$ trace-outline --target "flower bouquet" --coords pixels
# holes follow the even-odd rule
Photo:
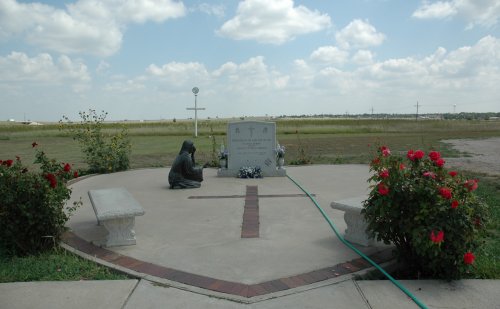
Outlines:
[[[262,174],[261,169],[260,167],[241,167],[238,172],[237,178],[263,178]]]

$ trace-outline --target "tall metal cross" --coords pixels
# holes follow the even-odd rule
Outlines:
[[[195,104],[194,108],[185,108],[188,110],[194,110],[195,112],[195,137],[199,136],[198,135],[197,120],[197,111],[200,110],[205,110],[205,108],[198,108],[197,105],[197,95],[199,91],[200,90],[196,87],[195,86],[192,90],[195,96]]]

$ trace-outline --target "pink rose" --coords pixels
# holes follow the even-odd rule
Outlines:
[[[383,156],[386,157],[390,155],[391,153],[390,149],[386,146],[381,146],[380,150],[381,150]]]
[[[387,169],[383,169],[381,172],[380,170],[379,177],[384,178],[384,179],[389,177],[389,171]]]
[[[478,180],[476,179],[470,179],[465,182],[464,185],[467,189],[470,192],[476,190],[478,187]]]

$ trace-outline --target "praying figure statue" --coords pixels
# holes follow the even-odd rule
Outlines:
[[[169,184],[171,189],[195,188],[199,188],[203,179],[203,167],[196,167],[195,162],[195,158],[194,156],[196,149],[192,141],[188,140],[185,140],[182,145],[181,149],[178,155],[175,159],[171,167],[168,177]]]

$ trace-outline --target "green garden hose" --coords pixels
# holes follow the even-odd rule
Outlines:
[[[318,209],[326,220],[334,232],[337,237],[348,247],[380,271],[384,275],[397,287],[402,291],[416,303],[419,307],[423,309],[427,309],[427,306],[418,299],[400,283],[389,274],[376,263],[356,248],[349,242],[344,239],[340,234],[337,229],[335,225],[312,195],[306,190],[296,181],[291,177],[287,175],[288,178],[295,184],[308,196]]]

